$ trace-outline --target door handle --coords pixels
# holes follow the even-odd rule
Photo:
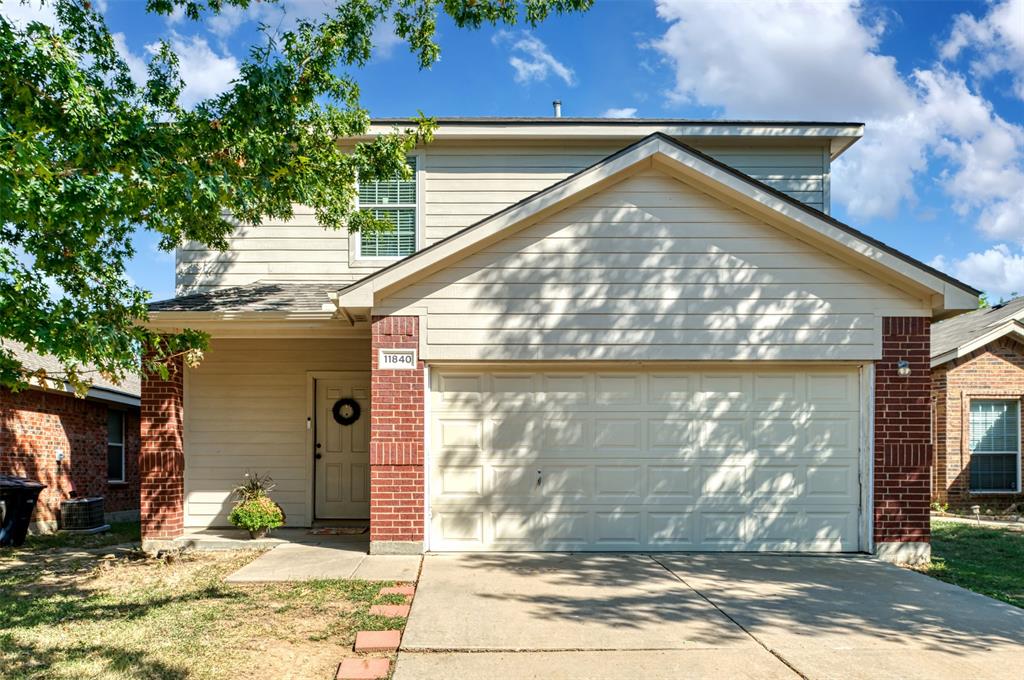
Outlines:
[[[536,483],[538,487],[541,486],[542,482],[542,470],[538,468],[537,473],[537,481]]]
[[[315,459],[319,460],[322,459],[322,454],[318,452],[315,455]]]

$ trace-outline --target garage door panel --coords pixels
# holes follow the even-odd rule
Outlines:
[[[641,501],[644,495],[643,484],[643,467],[639,465],[598,465],[594,467],[595,477],[595,499],[599,501],[618,502],[632,500]]]
[[[859,521],[859,378],[855,367],[795,367],[791,369],[672,371],[601,370],[597,372],[435,369],[431,387],[431,548],[435,550],[857,550]]]
[[[434,466],[431,471],[434,505],[446,503],[452,498],[484,503],[491,499],[504,503],[576,502],[582,503],[657,504],[690,502],[735,504],[740,501],[752,505],[797,501],[802,503],[855,504],[859,499],[859,470],[854,462],[824,464],[779,460],[764,464],[749,456],[716,462],[704,459],[697,464],[677,464],[654,460],[638,461],[634,464],[605,458],[537,460],[520,463],[493,463],[474,465],[470,456],[448,464]]]
[[[595,376],[595,404],[600,405],[612,405],[621,407],[632,406],[641,406],[644,402],[643,377],[638,375],[608,374],[603,375],[599,374]]]

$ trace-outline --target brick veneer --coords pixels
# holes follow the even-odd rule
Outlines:
[[[0,392],[0,474],[10,474],[37,479],[46,485],[33,516],[33,522],[41,528],[53,528],[59,520],[59,503],[71,497],[103,496],[106,513],[128,513],[139,510],[138,454],[139,450],[139,417],[137,409],[104,403],[55,392],[32,389],[13,392],[2,388]],[[107,412],[109,408],[125,411],[125,483],[112,483],[107,481]],[[64,454],[64,460],[58,464],[56,460],[58,450]]]
[[[417,317],[407,316],[382,317],[376,316],[372,319],[371,363],[372,367],[371,391],[370,478],[370,529],[371,551],[382,552],[404,543],[409,551],[419,551],[424,537],[424,404],[423,363],[418,361],[415,370],[381,369],[378,365],[379,348],[418,349],[419,330]]]
[[[156,375],[143,376],[141,392],[142,443],[139,460],[140,472],[142,536],[144,541],[167,539],[179,536],[183,532],[184,514],[183,376],[182,361],[180,357],[170,362],[170,376],[165,380]]]
[[[1024,346],[1004,337],[964,357],[950,361],[932,370],[932,389],[935,425],[935,460],[933,486],[933,496],[937,501],[960,507],[976,504],[985,504],[1001,507],[1024,501],[1024,494],[973,494],[969,492],[970,453],[968,446],[968,426],[969,402],[971,398],[1000,398],[1021,399],[1024,394]]]
[[[930,539],[929,512],[930,492],[930,469],[932,458],[930,398],[930,319],[918,317],[885,317],[883,321],[882,358],[875,365],[874,482],[874,536],[876,544],[895,543],[927,543]],[[901,378],[897,372],[897,362],[902,359],[909,361],[911,374]]]

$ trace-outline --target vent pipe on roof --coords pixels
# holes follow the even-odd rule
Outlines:
[[[561,106],[562,104],[560,100],[553,100],[553,109],[554,117],[559,118],[561,117]]]

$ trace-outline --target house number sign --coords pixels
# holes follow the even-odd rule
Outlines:
[[[389,370],[415,370],[417,361],[415,349],[379,349],[378,368]]]

